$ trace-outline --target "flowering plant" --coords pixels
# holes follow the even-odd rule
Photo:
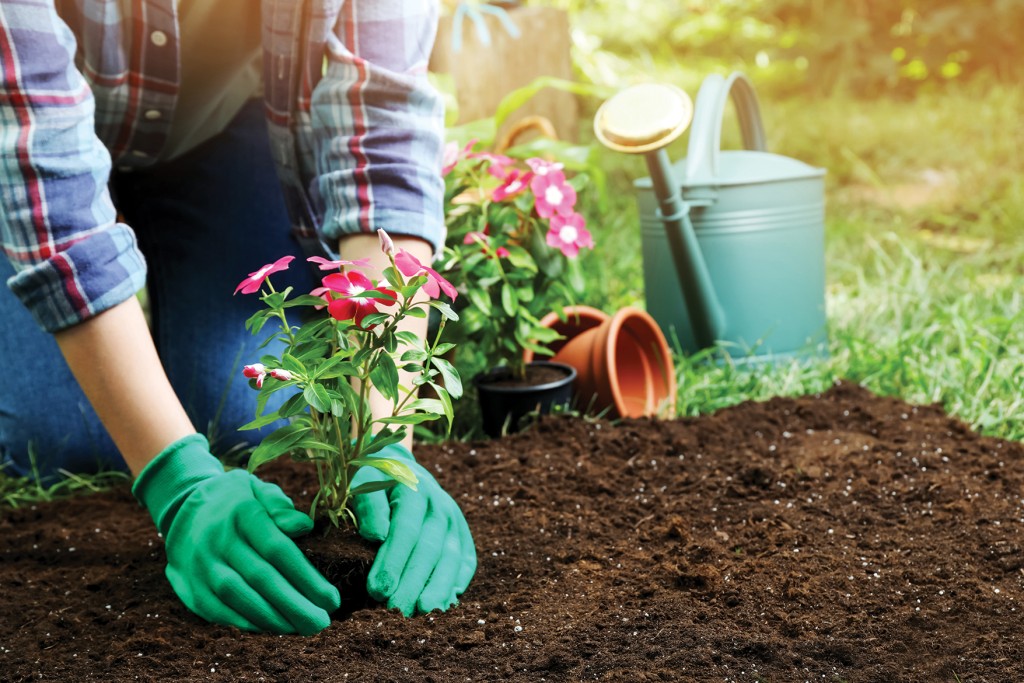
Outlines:
[[[343,516],[356,523],[345,503],[353,495],[384,489],[399,483],[415,488],[418,481],[406,464],[393,458],[367,457],[404,438],[408,426],[444,418],[450,428],[453,415],[452,400],[462,394],[458,372],[441,356],[455,345],[439,342],[446,321],[459,319],[449,305],[436,299],[442,291],[454,299],[457,293],[449,282],[404,250],[396,250],[384,230],[379,230],[382,246],[391,263],[376,280],[349,266],[371,271],[368,261],[331,261],[318,256],[307,259],[329,272],[312,292],[291,297],[292,287],[277,292],[269,276],[287,269],[293,257],[287,256],[250,274],[237,288],[235,293],[259,294],[264,306],[245,323],[252,334],[259,334],[270,321],[277,326],[264,345],[276,338],[285,344],[280,356],[267,355],[242,370],[258,394],[256,418],[241,429],[257,429],[287,417],[290,423],[267,435],[251,454],[248,464],[249,472],[284,454],[315,464],[320,485],[309,515],[315,517],[318,504],[336,527]],[[431,343],[398,326],[405,317],[425,318],[427,307],[439,310],[442,323]],[[366,483],[350,490],[349,484],[358,467],[372,466],[390,477],[387,481]],[[390,416],[373,418],[369,403],[371,386],[393,405]],[[291,394],[277,410],[267,411],[268,397],[282,390]],[[310,313],[301,325],[294,325],[288,314],[300,306]],[[433,387],[436,398],[417,398],[417,391],[422,384]],[[411,373],[411,387],[400,384],[399,370]]]
[[[459,338],[477,344],[492,365],[506,365],[520,380],[527,374],[522,350],[531,348],[536,354],[551,355],[544,345],[558,338],[557,333],[541,325],[539,319],[551,311],[560,313],[582,293],[583,285],[577,258],[581,249],[594,247],[583,217],[575,211],[580,176],[567,180],[562,164],[537,157],[520,160],[500,154],[473,151],[475,140],[461,149],[453,142],[447,147],[443,172],[446,180],[446,223],[448,230],[442,271],[468,299],[457,331]]]

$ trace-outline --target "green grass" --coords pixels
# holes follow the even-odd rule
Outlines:
[[[84,475],[76,474],[61,470],[62,478],[49,482],[40,482],[33,455],[30,448],[30,459],[34,476],[30,478],[10,475],[0,470],[0,509],[25,507],[37,503],[59,500],[78,495],[98,492],[129,481],[129,474],[117,471],[109,471]]]
[[[710,365],[701,358],[677,358],[680,415],[696,415],[747,400],[819,392],[840,377],[861,383],[877,393],[920,403],[937,402],[984,433],[1014,440],[1024,440],[1024,245],[1018,225],[1024,217],[1024,132],[1017,122],[1024,96],[1018,89],[979,85],[927,95],[913,102],[849,100],[762,102],[770,149],[829,169],[826,237],[827,293],[831,357],[827,360],[757,369]],[[609,309],[634,302],[642,288],[639,224],[627,177],[644,172],[636,161],[612,158],[610,208],[590,218],[598,248],[588,263],[596,305]],[[685,155],[685,140],[673,149],[673,158]],[[727,122],[727,146],[737,143]]]

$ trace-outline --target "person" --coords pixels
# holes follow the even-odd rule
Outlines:
[[[374,230],[383,226],[401,246],[425,263],[443,242],[441,162],[444,108],[425,71],[436,28],[437,7],[421,0],[267,0],[260,2],[188,0],[0,0],[0,159],[0,230],[6,259],[1,259],[0,350],[6,383],[0,395],[0,457],[8,474],[43,476],[121,466],[136,476],[133,491],[165,538],[168,580],[185,605],[204,619],[253,631],[312,634],[326,627],[342,596],[310,564],[293,541],[312,526],[280,489],[238,469],[226,471],[214,453],[253,443],[279,424],[255,433],[236,430],[254,417],[255,396],[240,371],[262,353],[243,323],[261,305],[256,296],[231,296],[244,274],[288,254],[383,260]],[[383,542],[367,580],[369,594],[408,615],[452,606],[477,569],[475,549],[462,511],[409,452],[410,440],[381,454],[406,459],[421,481],[417,491],[401,487],[355,497],[360,533]],[[273,283],[308,292],[316,286],[314,272],[293,266]],[[135,294],[147,285],[150,321]]]

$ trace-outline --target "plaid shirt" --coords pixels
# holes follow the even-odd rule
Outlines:
[[[107,185],[112,164],[121,169],[142,169],[155,162],[166,137],[178,90],[178,29],[175,0],[132,0],[133,16],[122,16],[122,0],[0,0],[0,237],[17,274],[7,283],[44,329],[57,332],[130,298],[145,284],[145,265],[130,227],[118,223]],[[425,78],[437,20],[436,0],[262,0],[265,97],[271,144],[295,233],[306,242],[384,227],[397,234],[424,237],[438,249],[443,238],[441,160],[443,141],[443,104]]]

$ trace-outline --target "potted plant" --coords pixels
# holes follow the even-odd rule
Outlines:
[[[353,495],[380,490],[398,484],[416,487],[417,481],[407,464],[394,458],[369,457],[404,438],[408,426],[445,418],[451,425],[452,399],[461,396],[461,382],[455,369],[441,356],[454,345],[439,341],[447,321],[458,317],[448,304],[436,299],[442,289],[450,295],[457,293],[446,280],[402,250],[397,251],[381,229],[382,246],[392,264],[373,280],[359,270],[345,270],[349,266],[369,267],[367,262],[332,261],[311,257],[327,274],[322,279],[322,287],[293,297],[292,288],[277,292],[269,277],[287,268],[293,257],[285,257],[254,272],[239,285],[235,293],[258,294],[265,307],[248,319],[246,328],[258,335],[273,322],[271,337],[286,342],[280,355],[265,355],[242,371],[259,393],[256,418],[242,428],[256,429],[287,418],[289,423],[266,436],[248,458],[249,472],[285,454],[315,465],[319,486],[309,513],[315,520],[318,511],[336,527],[346,520],[357,523],[348,503]],[[428,307],[438,311],[442,319],[432,341],[397,328],[405,316],[426,317]],[[393,403],[392,415],[374,418],[368,405],[371,387]],[[360,467],[372,467],[387,475],[387,479],[350,487],[354,475]],[[277,410],[267,411],[268,397],[283,390],[291,394]],[[412,387],[399,385],[399,370],[413,373]],[[294,324],[296,307],[312,313],[301,325]],[[432,386],[435,398],[417,398],[419,386]],[[416,297],[422,290],[429,298]]]
[[[462,148],[449,144],[444,171],[446,182],[446,222],[448,233],[441,270],[464,297],[455,337],[479,350],[486,359],[487,370],[475,377],[485,432],[493,436],[516,428],[520,417],[534,410],[544,411],[570,400],[575,371],[572,367],[545,361],[526,362],[522,353],[528,349],[539,355],[552,355],[545,345],[559,338],[558,332],[540,323],[543,317],[575,302],[584,291],[577,257],[580,250],[594,247],[583,217],[575,211],[578,187],[582,187],[584,176],[567,178],[562,164],[538,157],[518,159],[503,154],[475,151],[475,141]]]

